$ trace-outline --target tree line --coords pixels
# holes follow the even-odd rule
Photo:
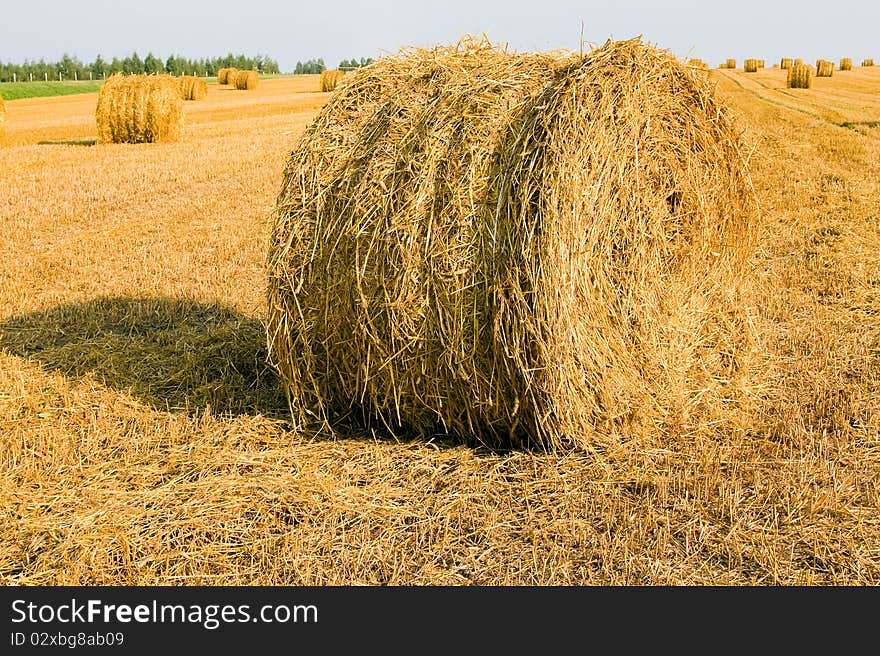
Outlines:
[[[0,82],[35,80],[59,80],[59,73],[61,78],[67,80],[76,78],[80,80],[89,79],[91,73],[92,79],[102,79],[115,73],[136,74],[155,74],[168,73],[174,75],[189,74],[215,76],[219,69],[232,67],[242,70],[256,70],[262,73],[280,73],[277,61],[265,55],[258,55],[250,57],[230,53],[223,57],[191,59],[176,55],[171,55],[164,60],[149,52],[143,59],[135,52],[123,58],[114,57],[108,61],[99,54],[92,63],[85,63],[75,57],[64,54],[60,61],[48,62],[42,59],[36,62],[27,60],[21,64],[0,62]]]
[[[294,72],[296,74],[313,74],[320,73],[327,68],[322,57],[315,59],[310,59],[304,62],[298,60]],[[339,69],[346,68],[355,68],[368,65],[374,61],[372,58],[362,58],[358,59],[353,58],[349,60],[342,59],[338,66]]]

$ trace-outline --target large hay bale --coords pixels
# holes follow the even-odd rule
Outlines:
[[[812,67],[801,64],[794,64],[788,71],[787,84],[787,88],[800,89],[807,89],[811,88],[812,80]]]
[[[259,74],[253,70],[242,70],[236,72],[234,84],[237,90],[252,90],[256,89],[259,81]]]
[[[833,62],[826,60],[818,59],[816,65],[816,77],[829,77],[833,76],[834,66]]]
[[[782,58],[780,64],[780,68],[784,70],[788,70],[792,67],[793,63],[793,62],[792,58]]]
[[[843,58],[840,60],[839,69],[842,71],[848,71],[852,70],[853,63],[851,58]]]
[[[333,91],[344,76],[344,72],[339,70],[325,70],[321,72],[320,85],[321,92],[328,92]]]
[[[207,95],[207,83],[201,78],[194,76],[182,76],[177,78],[178,90],[183,100],[190,101],[203,100]]]
[[[183,125],[183,104],[177,84],[171,76],[134,75],[130,76],[112,75],[103,86],[99,94],[96,111],[96,120],[100,143],[138,143],[179,140]]]
[[[731,69],[736,69],[737,65],[736,64],[736,59],[727,59],[726,62],[726,68]]]
[[[609,43],[587,55],[515,54],[473,43],[388,57],[354,73],[319,112],[290,156],[278,198],[268,257],[268,335],[270,356],[286,386],[295,419],[348,417],[373,426],[422,434],[442,431],[490,445],[589,446],[619,431],[650,427],[672,430],[694,423],[730,372],[725,294],[733,296],[753,241],[754,200],[739,133],[708,80],[665,52],[635,40]]]
[[[759,67],[757,59],[745,59],[744,62],[744,72],[748,73],[752,73],[757,72]]]
[[[873,67],[874,63],[873,59],[868,58],[863,60],[861,66],[866,67]]]

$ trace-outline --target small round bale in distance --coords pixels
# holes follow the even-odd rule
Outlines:
[[[251,70],[236,71],[234,84],[237,90],[252,90],[256,89],[259,81],[259,76],[257,71]]]
[[[736,69],[736,59],[727,59],[726,62],[726,68],[731,69]]]
[[[874,65],[874,60],[870,58],[863,60],[861,66],[864,67],[873,67]]]
[[[194,76],[182,76],[177,78],[178,85],[178,89],[182,99],[186,101],[195,101],[205,99],[207,95],[207,83],[202,78]]]
[[[217,74],[217,82],[219,85],[223,85],[227,84],[229,68],[219,68]]]
[[[98,97],[96,112],[96,122],[100,143],[138,143],[176,141],[180,138],[183,125],[183,103],[176,81],[170,76],[134,75],[130,76],[112,75],[103,86]]]
[[[811,88],[813,71],[812,67],[794,63],[788,72],[787,81],[787,87],[795,89],[807,89]]]
[[[793,62],[792,58],[782,58],[780,64],[780,68],[784,70],[787,70],[791,68],[793,64]]]
[[[817,60],[816,67],[816,77],[829,77],[833,76],[834,66],[833,62],[827,60],[823,60],[819,59],[821,60]]]
[[[320,85],[321,92],[329,92],[333,91],[344,76],[344,72],[339,70],[325,70],[321,72]]]
[[[842,71],[848,71],[852,70],[853,63],[851,58],[843,58],[840,60],[839,69]]]
[[[749,73],[753,73],[758,71],[759,65],[757,59],[745,59],[744,62],[744,72]]]
[[[271,359],[286,385],[295,421],[350,421],[411,434],[445,433],[489,445],[590,448],[630,430],[671,430],[702,416],[705,390],[717,390],[729,376],[731,338],[737,286],[754,242],[755,202],[739,130],[706,76],[682,64],[673,54],[633,40],[610,42],[588,54],[512,54],[478,41],[391,56],[353,73],[313,120],[288,159],[276,207],[268,256],[268,339]]]

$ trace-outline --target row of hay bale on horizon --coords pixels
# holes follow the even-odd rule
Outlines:
[[[780,62],[772,67],[787,71],[786,88],[807,89],[812,87],[812,77],[832,77],[834,70],[849,71],[853,70],[853,60],[849,58],[842,58],[837,66],[833,61],[822,59],[817,60],[815,66],[806,64],[802,58],[781,58]],[[743,72],[748,73],[755,73],[765,67],[765,60],[751,58],[743,60]],[[719,69],[737,69],[737,59],[729,59],[719,65]],[[861,62],[861,67],[874,67],[874,59],[867,58]]]
[[[96,109],[96,119],[99,141],[103,143],[141,143],[178,141],[182,133],[184,123],[183,102],[202,100],[207,96],[207,84],[204,79],[194,76],[173,77],[168,75],[134,75],[130,76],[111,76],[101,88]],[[238,90],[252,90],[256,88],[259,80],[258,72],[251,70],[221,69],[218,73],[218,84],[234,85]]]

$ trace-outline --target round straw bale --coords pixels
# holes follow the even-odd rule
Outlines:
[[[840,60],[839,69],[842,71],[848,71],[852,70],[853,63],[851,58],[843,58]]]
[[[736,59],[727,59],[726,62],[726,68],[731,69],[736,69]]]
[[[183,125],[183,104],[177,84],[172,77],[165,75],[158,76],[138,75],[127,76],[113,75],[103,85],[99,94],[96,111],[96,120],[100,143],[137,143],[179,140]]]
[[[333,91],[344,76],[344,72],[339,70],[324,70],[321,74],[321,92],[328,92]]]
[[[480,43],[402,53],[355,72],[320,111],[290,155],[277,203],[268,256],[268,338],[271,358],[287,388],[294,419],[332,421],[344,418],[419,435],[440,431],[486,444],[589,448],[624,429],[679,426],[699,416],[703,390],[716,389],[726,377],[727,306],[753,244],[754,197],[738,131],[707,78],[677,61],[672,54],[634,40],[608,43],[587,55],[513,54]]]
[[[226,73],[226,77],[224,83],[235,87],[237,74],[238,72],[236,68],[229,68]]]
[[[816,67],[816,77],[831,77],[833,74],[834,66],[833,62],[821,59],[817,60]]]
[[[259,81],[259,76],[256,70],[243,70],[241,71],[237,71],[234,83],[237,90],[255,90]]]
[[[207,95],[207,83],[201,78],[194,76],[182,76],[177,79],[178,89],[182,99],[186,101],[193,100],[203,100]]]
[[[757,59],[746,59],[744,62],[744,72],[749,73],[757,72],[758,68],[759,68]]]
[[[802,58],[796,58],[793,63],[793,65],[804,65],[804,62]]]
[[[793,62],[792,58],[782,58],[780,63],[780,67],[781,69],[786,70],[790,69],[793,64]]]
[[[217,72],[217,83],[222,85],[227,83],[228,68],[220,68]]]
[[[874,63],[873,59],[868,58],[863,60],[861,66],[866,67],[873,67]]]
[[[813,71],[812,67],[801,64],[793,64],[788,72],[787,81],[787,87],[797,89],[807,89],[811,88]]]

